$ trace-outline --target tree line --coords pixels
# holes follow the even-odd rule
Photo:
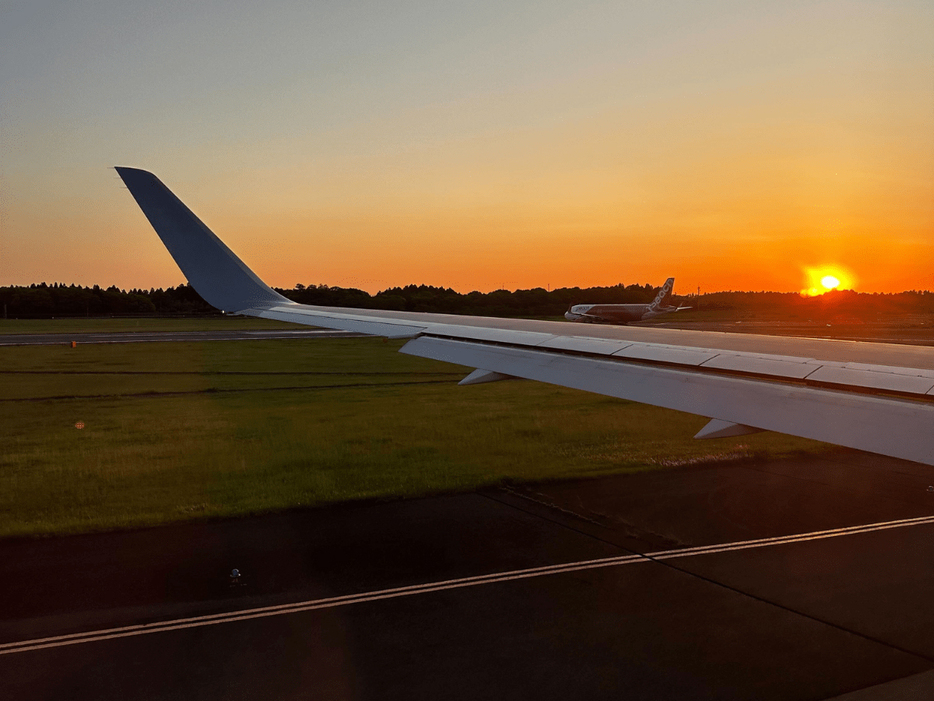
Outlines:
[[[651,285],[621,285],[585,289],[567,288],[550,291],[541,288],[529,290],[459,293],[449,288],[418,285],[391,288],[372,295],[360,289],[298,284],[292,289],[276,289],[279,293],[296,302],[312,305],[495,316],[551,316],[563,314],[570,304],[584,301],[606,303],[634,303],[651,301],[656,293]],[[40,318],[93,316],[210,315],[220,313],[202,300],[189,284],[165,289],[132,289],[125,291],[113,286],[108,288],[39,283],[27,287],[15,286],[0,288],[0,299],[6,318]]]
[[[359,289],[300,284],[291,289],[276,289],[279,293],[296,302],[313,305],[507,317],[559,317],[574,303],[617,304],[651,302],[658,290],[650,284],[620,284],[606,287],[571,288],[459,293],[450,288],[419,285],[389,288],[372,295]],[[94,317],[107,316],[195,316],[219,314],[187,284],[165,289],[123,289],[40,283],[27,286],[0,287],[0,305],[6,318]],[[871,294],[848,291],[833,291],[819,297],[806,298],[794,293],[728,291],[674,298],[674,302],[701,311],[730,311],[805,318],[830,313],[864,315],[875,312],[882,314],[934,313],[934,294],[927,291],[910,291],[894,294]]]

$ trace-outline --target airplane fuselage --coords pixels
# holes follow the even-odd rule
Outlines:
[[[674,278],[670,277],[662,286],[651,304],[582,304],[572,305],[565,314],[565,318],[570,321],[589,323],[618,324],[622,325],[635,321],[645,320],[666,313],[677,311],[682,308],[671,305]]]
[[[566,320],[588,323],[621,324],[648,319],[658,315],[674,311],[678,308],[658,309],[654,311],[650,309],[651,305],[641,304],[600,304],[594,305],[581,304],[571,306],[565,316]]]

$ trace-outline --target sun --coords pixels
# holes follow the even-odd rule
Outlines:
[[[805,286],[799,293],[803,296],[808,297],[819,296],[836,289],[852,289],[855,285],[855,277],[849,270],[838,265],[825,265],[818,267],[806,267],[802,268]]]

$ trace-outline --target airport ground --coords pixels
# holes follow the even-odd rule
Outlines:
[[[561,699],[922,699],[934,695],[934,564],[934,469],[850,451],[822,458],[705,465],[590,480],[542,484],[440,497],[300,510],[275,515],[111,533],[0,542],[0,676],[8,699],[466,699],[509,698]],[[238,585],[230,586],[233,567],[243,573]]]
[[[158,337],[180,342],[124,342],[152,337],[146,332],[77,336],[77,344],[3,347],[4,368],[0,368],[0,419],[6,435],[0,465],[0,536],[72,533],[239,515],[362,499],[422,496],[519,482],[653,469],[720,458],[767,457],[827,450],[827,445],[768,433],[710,442],[690,438],[706,423],[704,418],[539,383],[520,381],[460,387],[456,384],[471,370],[395,352],[404,342],[367,338],[333,338],[294,329],[274,331],[240,330],[235,341],[208,342],[200,332],[169,332]]]
[[[63,537],[0,540],[0,676],[5,696],[20,699],[492,698],[763,699],[923,699],[934,697],[934,468],[837,449],[821,455],[711,462],[595,479],[534,483],[426,498],[339,505],[260,516]],[[242,575],[231,585],[233,567]]]
[[[831,323],[821,321],[750,318],[735,320],[722,313],[698,315],[685,315],[681,318],[663,317],[651,324],[658,327],[722,332],[805,337],[906,344],[926,346],[934,345],[934,319],[929,315],[907,314],[889,318],[867,321],[845,319]]]

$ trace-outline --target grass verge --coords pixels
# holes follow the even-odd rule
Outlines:
[[[190,519],[253,514],[301,506],[455,492],[511,482],[583,477],[722,460],[771,457],[833,450],[824,444],[769,433],[709,442],[690,439],[705,422],[703,418],[533,382],[511,381],[468,387],[455,384],[469,370],[393,352],[402,343],[360,338],[209,343],[168,343],[4,348],[0,405],[5,445],[0,461],[0,537],[77,532],[151,525]]]

